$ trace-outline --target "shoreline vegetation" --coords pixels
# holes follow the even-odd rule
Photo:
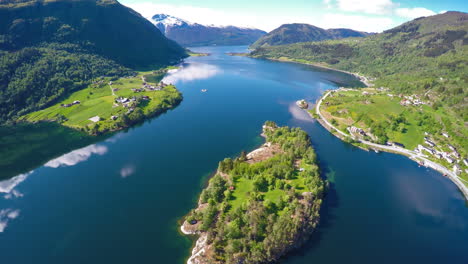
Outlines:
[[[441,173],[446,176],[459,188],[466,200],[468,200],[468,182],[462,178],[458,176],[456,172],[449,169],[439,163],[434,161],[434,159],[420,151],[416,151],[409,150],[397,144],[387,145],[376,143],[374,143],[359,137],[355,134],[366,133],[357,128],[357,133],[353,133],[351,129],[348,130],[349,134],[344,132],[335,126],[339,124],[332,121],[328,121],[326,117],[322,113],[320,108],[323,102],[330,94],[337,93],[341,91],[349,91],[354,89],[342,89],[340,90],[336,90],[328,91],[318,100],[314,110],[307,111],[311,117],[316,119],[324,128],[337,137],[346,142],[365,150],[377,150],[406,156],[412,160],[423,166],[429,167]]]
[[[367,151],[371,150],[383,151],[403,155],[423,166],[429,167],[441,173],[449,178],[458,188],[462,193],[465,199],[468,200],[468,176],[466,173],[467,168],[461,169],[468,166],[465,162],[466,159],[457,152],[457,146],[454,147],[452,144],[448,143],[449,149],[445,153],[441,150],[441,158],[437,160],[431,155],[426,155],[422,152],[426,147],[421,148],[422,144],[417,144],[419,148],[417,151],[408,150],[396,143],[392,142],[392,146],[377,144],[369,141],[357,139],[353,136],[349,135],[338,129],[327,121],[323,116],[321,117],[319,109],[317,107],[328,94],[339,90],[327,91],[321,98],[317,100],[316,108],[312,111],[307,111],[311,117],[317,120],[328,131],[342,140],[362,149]],[[359,79],[367,88],[372,88],[374,79],[365,76],[359,73],[354,73],[347,71],[333,68],[316,63],[301,60],[291,59],[285,57],[279,58],[274,58],[259,56],[251,56],[246,53],[241,56],[248,56],[256,58],[282,62],[289,62],[313,66],[352,75]],[[426,132],[418,136],[419,138],[426,139],[424,143],[429,142],[433,143],[429,138],[430,134]],[[376,88],[389,97],[387,94],[392,91],[387,88]],[[345,91],[355,91],[360,93],[364,89],[344,88],[341,89]],[[459,155],[459,160],[455,163],[455,159],[451,158],[449,152],[455,152],[455,155]],[[447,132],[438,131],[439,139],[442,134],[447,135]],[[455,166],[453,170],[448,169],[445,165],[450,165]],[[447,162],[453,159],[453,163]],[[333,118],[336,123],[338,119]],[[447,155],[449,159],[443,158]],[[464,149],[462,145],[459,149]],[[462,155],[467,155],[463,151]],[[403,96],[403,99],[409,100]]]
[[[204,53],[196,52],[188,50],[188,55],[191,57],[204,57],[212,55],[209,53]]]
[[[126,129],[147,119],[161,114],[176,107],[184,98],[174,85],[161,82],[164,76],[173,66],[157,70],[142,72],[137,72],[130,76],[119,78],[102,77],[94,80],[88,87],[73,93],[65,99],[47,108],[27,114],[19,118],[18,122],[34,123],[43,122],[55,122],[62,125],[94,136]]]
[[[312,234],[319,222],[319,211],[326,188],[326,183],[321,179],[315,153],[310,143],[308,135],[298,128],[278,127],[274,122],[268,121],[263,127],[262,136],[266,138],[266,144],[247,154],[243,151],[237,159],[227,158],[220,162],[218,169],[206,188],[202,191],[197,206],[185,218],[181,228],[182,234],[199,236],[187,262],[189,264],[222,263],[251,263],[255,264],[274,262],[292,250],[301,246]]]

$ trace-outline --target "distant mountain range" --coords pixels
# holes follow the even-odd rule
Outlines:
[[[208,26],[189,22],[176,17],[164,14],[155,14],[150,20],[165,36],[175,41],[183,46],[194,46],[217,45],[249,45],[253,43],[262,36],[267,33],[259,29],[245,28],[230,26],[221,27],[217,26]]]
[[[334,39],[338,39],[352,37],[364,37],[370,35],[370,33],[362,32],[349,29],[340,28],[338,29],[330,29],[326,30],[312,25],[295,23],[293,24],[285,24],[267,34],[256,41],[251,47],[253,49],[264,46],[272,46],[290,44],[302,42],[318,41]]]
[[[356,72],[378,79],[373,83],[378,87],[383,86],[392,88],[394,92],[406,94],[418,93],[425,96],[427,101],[433,102],[435,110],[441,105],[447,107],[443,111],[451,113],[460,120],[461,127],[468,122],[468,109],[467,105],[468,91],[468,13],[450,11],[445,13],[427,17],[418,18],[378,34],[352,40],[344,39],[316,42],[304,42],[279,46],[265,46],[257,48],[250,56],[274,59],[287,59],[299,62],[319,64],[325,66],[347,71]],[[452,127],[453,120],[444,120],[444,126]],[[465,136],[464,143],[465,150],[468,146]],[[460,139],[465,135],[459,134]]]

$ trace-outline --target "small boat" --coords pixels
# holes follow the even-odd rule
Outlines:
[[[374,149],[375,154],[376,153],[380,153],[380,151],[376,149]]]
[[[202,89],[201,92],[207,92],[207,89]]]

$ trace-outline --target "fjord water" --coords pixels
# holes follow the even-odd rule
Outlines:
[[[323,171],[332,185],[323,207],[321,225],[309,243],[280,262],[291,264],[324,263],[468,263],[468,208],[461,194],[448,179],[401,156],[391,154],[367,152],[344,143],[330,134],[293,103],[300,98],[315,101],[325,90],[356,81],[345,74],[322,70],[307,66],[228,56],[224,53],[244,51],[246,47],[208,47],[195,50],[212,54],[207,57],[189,58],[180,70],[166,77],[167,82],[174,82],[184,95],[184,101],[176,109],[136,127],[117,134],[105,140],[58,157],[33,170],[0,182],[0,253],[2,263],[152,263],[183,264],[188,257],[193,242],[179,233],[178,220],[195,206],[197,197],[210,174],[224,157],[235,156],[243,150],[251,150],[263,142],[259,135],[263,121],[272,120],[282,125],[298,126],[307,131],[318,154]]]

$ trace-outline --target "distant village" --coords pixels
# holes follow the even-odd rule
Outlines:
[[[116,97],[114,102],[113,107],[121,106],[127,109],[127,115],[133,112],[138,105],[139,100],[148,101],[152,99],[148,96],[144,95],[139,97],[135,96],[129,97],[121,97],[123,96]],[[161,81],[160,83],[155,86],[149,84],[145,82],[143,77],[143,82],[141,88],[134,88],[130,89],[135,93],[138,93],[152,91],[160,91],[167,86],[171,84],[167,84]],[[87,119],[95,123],[103,119],[99,116],[95,116]],[[115,93],[120,90],[117,88],[112,88],[113,82],[111,81],[108,83],[112,90],[113,95],[116,96]],[[117,115],[112,115],[110,120],[117,120],[119,116]],[[69,105],[63,105],[61,106],[68,107],[73,105],[77,102],[79,105],[80,101],[76,101]],[[102,79],[100,82],[96,82],[96,84],[102,84]]]
[[[446,146],[449,151],[442,151],[441,148],[443,146],[439,146],[429,137],[429,133],[425,132],[424,145],[418,145],[415,151],[422,154],[425,153],[429,154],[439,159],[443,159],[449,163],[449,164],[453,164],[453,170],[457,175],[463,172],[459,164],[463,163],[466,166],[468,166],[468,161],[466,158],[462,159],[461,155],[453,145],[449,144]],[[441,135],[447,138],[451,137],[444,131]],[[465,172],[468,173],[468,169],[465,169]]]

